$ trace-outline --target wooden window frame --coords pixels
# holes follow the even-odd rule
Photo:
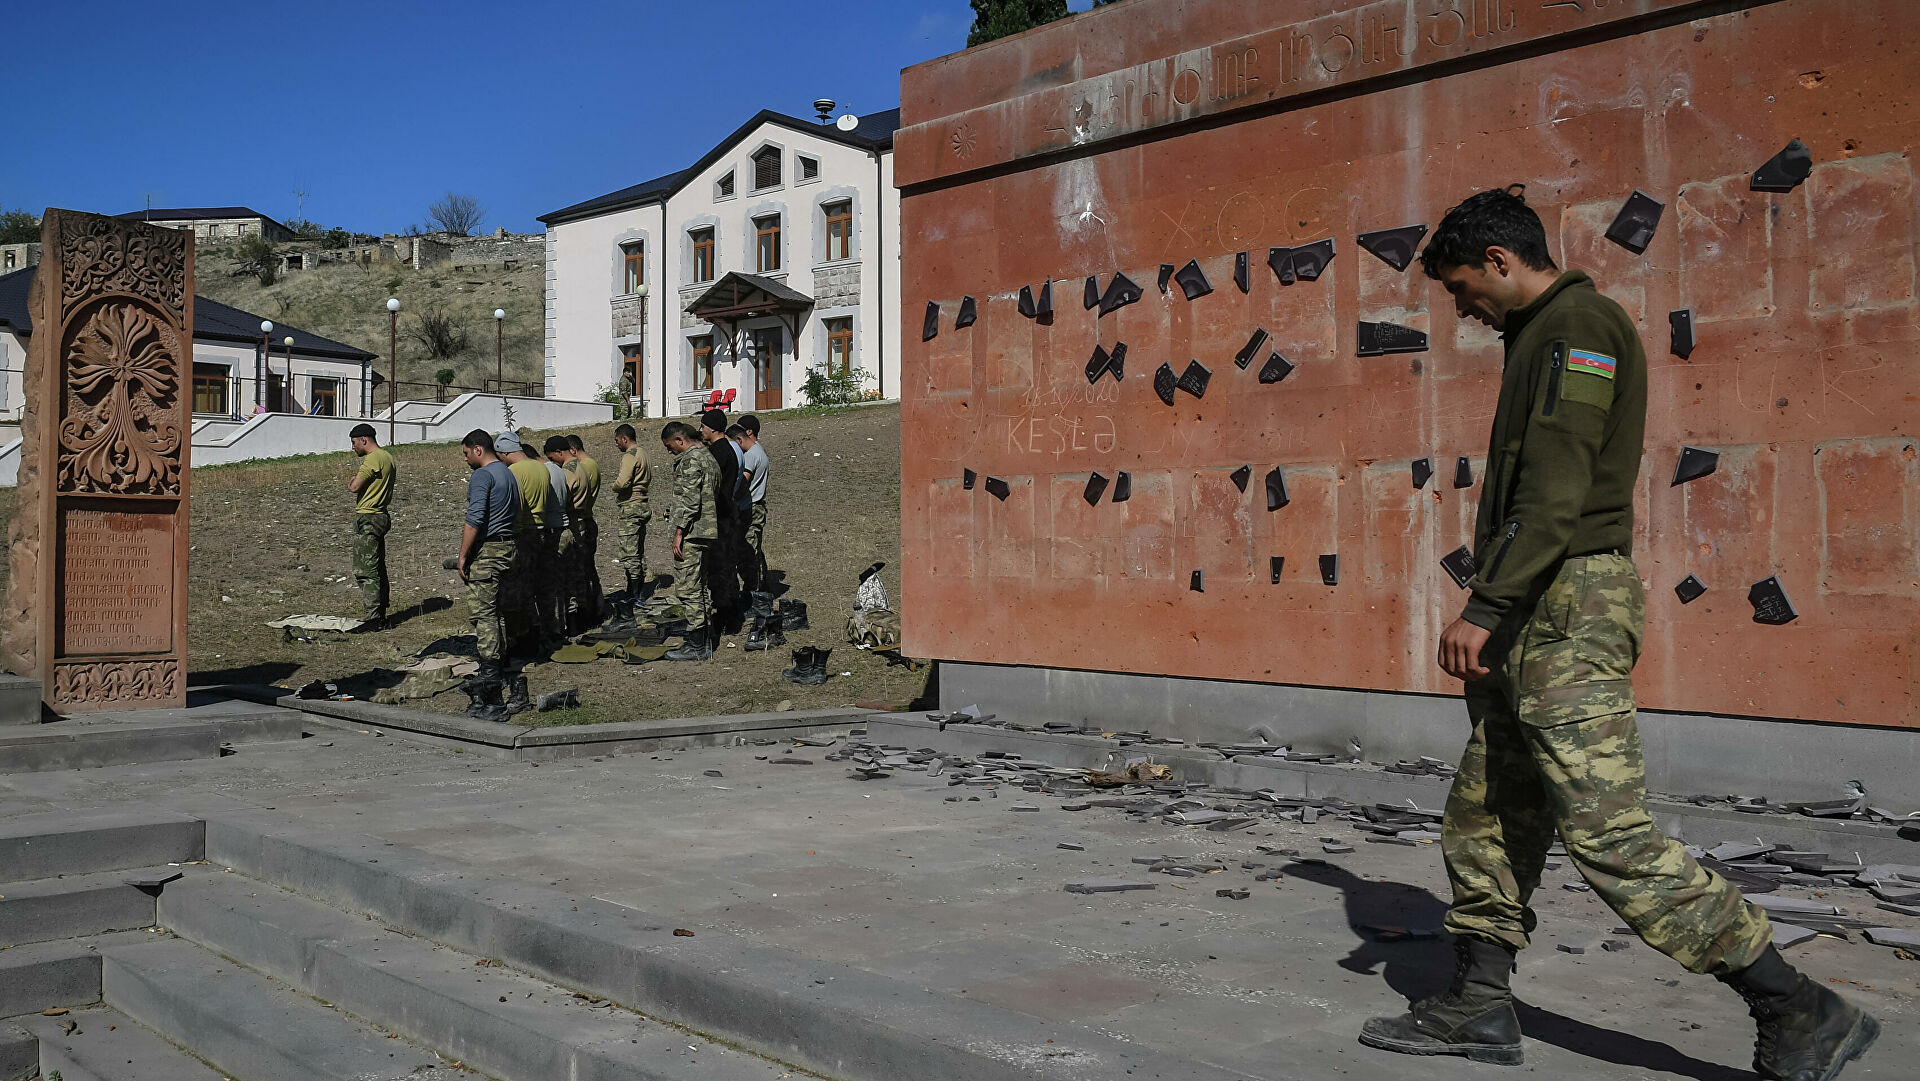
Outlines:
[[[692,249],[692,280],[697,283],[713,282],[717,276],[717,268],[715,246],[716,230],[712,227],[705,227],[691,231]],[[705,267],[701,266],[704,255]]]
[[[757,273],[763,274],[777,272],[782,269],[781,234],[781,224],[779,215],[771,215],[753,220],[756,231],[755,257]]]
[[[851,259],[852,201],[848,199],[825,204],[821,207],[825,213],[825,226],[823,231],[826,238],[825,260],[830,262]],[[838,251],[836,255],[836,240]]]
[[[193,402],[193,412],[226,415],[231,414],[231,369],[223,366],[194,364],[192,372]],[[220,409],[201,409],[202,387],[213,387],[217,389]],[[202,367],[210,370],[203,373]]]
[[[341,380],[335,377],[310,377],[309,414],[340,417],[339,402]],[[328,411],[322,412],[316,408],[323,400],[328,403]]]
[[[826,319],[827,339],[825,372],[829,377],[851,375],[852,367],[854,329],[852,318]],[[836,349],[839,355],[836,361]]]
[[[622,275],[622,295],[635,295],[640,287],[646,284],[645,250],[644,242],[630,242],[620,245],[623,254]]]
[[[710,335],[702,335],[689,339],[692,350],[693,391],[711,391],[714,387],[715,378],[714,351],[714,337]]]

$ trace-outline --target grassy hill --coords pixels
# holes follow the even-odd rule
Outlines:
[[[396,264],[329,264],[286,274],[274,285],[262,287],[253,276],[232,274],[232,259],[227,249],[202,247],[197,253],[197,293],[211,298],[378,354],[377,368],[384,377],[390,336],[386,299],[397,296],[402,303],[399,325],[399,377],[402,381],[433,382],[436,370],[449,367],[456,372],[454,384],[478,387],[495,373],[495,308],[505,308],[504,335],[505,379],[543,381],[544,266],[537,262],[506,270],[497,267],[456,271],[447,265],[420,271]],[[447,314],[466,332],[468,346],[450,358],[432,358],[418,336],[421,314],[436,310]]]

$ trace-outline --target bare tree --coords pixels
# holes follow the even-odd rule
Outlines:
[[[427,209],[428,219],[447,233],[462,236],[470,235],[476,231],[485,219],[485,209],[471,196],[448,192],[440,199],[430,203]]]
[[[426,348],[429,356],[434,359],[451,358],[466,351],[469,341],[467,330],[459,320],[436,304],[431,304],[415,315],[416,327],[412,336]]]

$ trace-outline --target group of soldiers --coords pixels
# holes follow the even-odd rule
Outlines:
[[[597,568],[599,528],[595,513],[602,478],[580,435],[548,436],[537,457],[518,432],[474,430],[461,443],[470,474],[464,530],[458,555],[445,564],[465,581],[481,670],[466,683],[470,716],[501,721],[532,706],[525,678],[509,662],[543,656],[588,632],[654,646],[677,634],[683,643],[661,655],[672,661],[710,660],[721,634],[751,621],[747,650],[763,650],[785,643],[783,626],[805,626],[804,604],[786,600],[777,611],[767,585],[763,550],[770,460],[758,441],[759,419],[748,414],[732,424],[722,410],[703,414],[699,428],[679,421],[666,424],[660,438],[675,460],[669,526],[674,568],[672,585],[657,591],[645,563],[645,536],[652,516],[650,467],[634,427],[622,423],[613,435],[621,459],[613,480],[625,590],[604,596]],[[353,551],[365,616],[356,633],[379,631],[388,625],[389,589],[384,548],[397,467],[370,424],[360,424],[349,433],[361,465],[348,488],[357,498]]]

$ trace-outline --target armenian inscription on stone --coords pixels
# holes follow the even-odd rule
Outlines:
[[[169,516],[68,507],[64,513],[62,571],[63,591],[59,653],[68,655],[148,654],[169,652],[173,646],[171,573],[173,557],[173,526]]]

